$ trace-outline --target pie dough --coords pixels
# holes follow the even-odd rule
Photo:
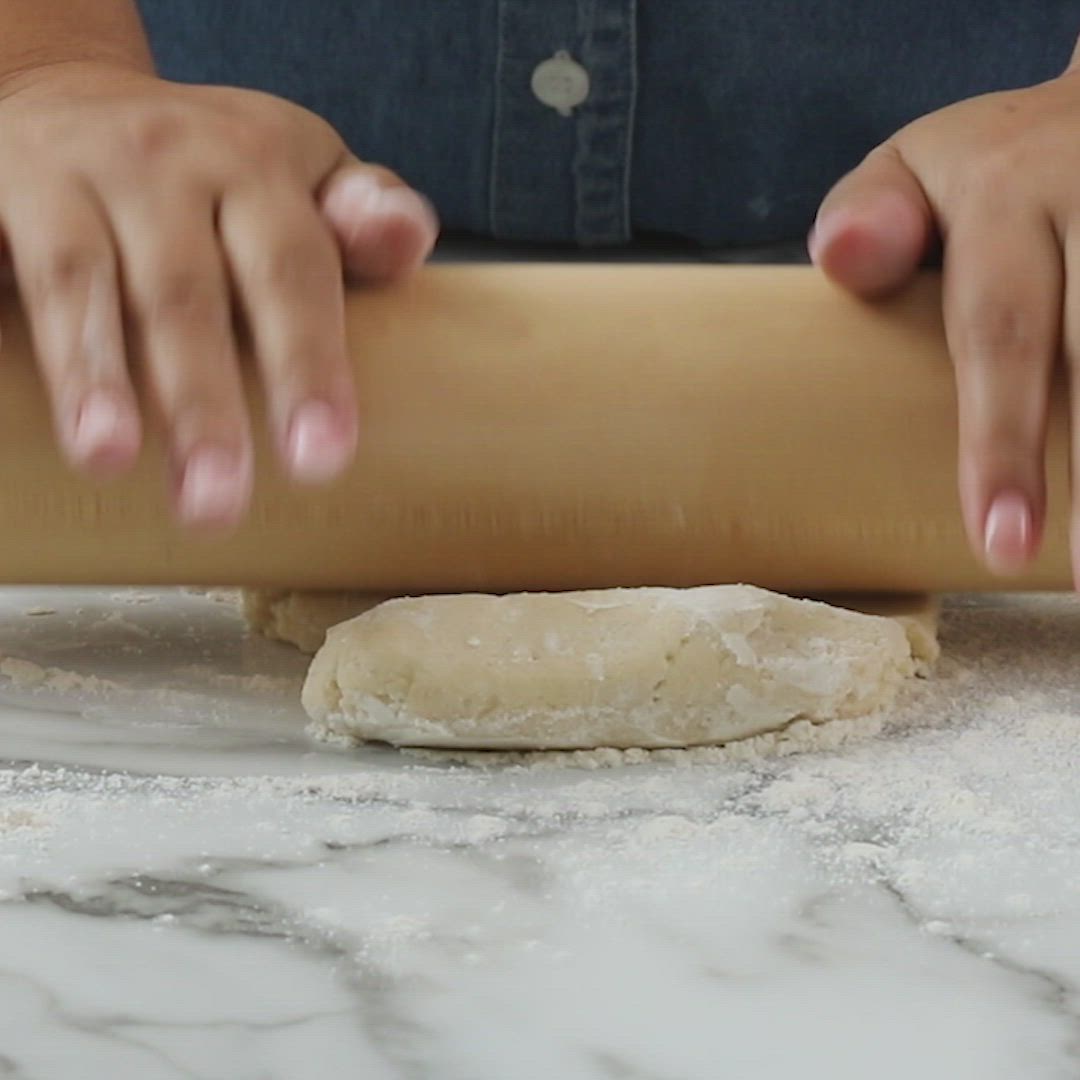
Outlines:
[[[344,591],[323,591],[244,589],[242,593],[243,614],[251,629],[271,639],[294,645],[303,652],[313,655],[321,647],[330,628],[364,613],[390,597],[382,595]]]
[[[729,585],[683,589],[645,588],[545,594],[427,596],[386,600],[347,594],[265,594],[247,597],[247,611],[275,635],[310,649],[325,634],[305,683],[302,699],[318,733],[403,746],[499,749],[659,748],[718,745],[783,728],[798,719],[815,723],[870,715],[890,707],[903,683],[936,659],[935,607],[925,600],[871,602],[866,613],[811,600],[794,599],[749,586]],[[340,616],[363,613],[325,632]]]

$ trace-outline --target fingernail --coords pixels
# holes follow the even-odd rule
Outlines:
[[[78,412],[71,440],[71,452],[77,462],[86,463],[103,456],[127,457],[134,449],[132,445],[137,439],[137,427],[133,420],[130,410],[119,403],[112,394],[99,390],[91,392],[83,402]]]
[[[816,222],[811,228],[808,234],[806,242],[807,251],[812,262],[817,262],[817,253],[819,245],[817,227]]]
[[[304,482],[317,483],[332,479],[347,466],[355,448],[355,440],[350,427],[335,409],[324,401],[312,401],[304,404],[296,411],[289,432],[287,451],[289,464],[296,478]]]
[[[368,173],[357,173],[342,179],[335,192],[338,201],[348,204],[348,210],[354,213],[371,213],[381,201],[382,190],[377,181]]]
[[[227,524],[235,521],[242,512],[246,501],[248,482],[247,471],[243,463],[235,454],[220,448],[208,448],[196,452],[189,461],[185,469],[179,495],[179,511],[183,521],[194,524]]]
[[[1004,575],[1013,574],[1023,569],[1029,560],[1033,529],[1033,518],[1028,500],[1021,493],[1013,491],[998,495],[987,514],[984,531],[985,554],[987,565],[993,572]]]
[[[348,206],[340,209],[347,209],[351,214],[367,216],[388,215],[397,213],[435,220],[435,214],[427,200],[410,188],[399,185],[383,186],[371,174],[361,173],[343,180],[338,191],[338,198]]]
[[[376,213],[387,215],[397,213],[418,218],[426,218],[434,222],[435,215],[430,203],[422,196],[410,188],[398,186],[381,190],[380,196],[375,208]]]

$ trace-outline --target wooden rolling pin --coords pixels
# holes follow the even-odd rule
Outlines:
[[[1000,587],[967,551],[955,491],[955,399],[941,323],[939,281],[928,274],[898,299],[872,306],[848,298],[807,268],[497,264],[427,268],[411,285],[349,295],[348,324],[363,418],[359,460],[345,479],[330,488],[306,492],[287,485],[260,434],[259,485],[251,518],[226,538],[194,538],[171,523],[160,443],[153,435],[133,476],[100,487],[68,474],[56,451],[24,324],[12,299],[0,309],[0,582],[245,584],[403,591],[511,590],[744,581],[783,590],[962,590]],[[1051,517],[1045,555],[1014,588],[1063,588],[1069,585],[1066,533],[1067,423],[1060,407],[1052,420],[1049,454]],[[257,389],[252,383],[252,402],[262,429]]]

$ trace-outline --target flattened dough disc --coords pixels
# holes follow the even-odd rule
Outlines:
[[[550,594],[432,596],[391,600],[372,606],[371,598],[352,600],[368,607],[357,617],[330,630],[313,663],[302,694],[306,710],[323,733],[406,746],[499,749],[651,748],[718,745],[781,728],[798,719],[820,722],[869,715],[891,706],[902,683],[936,658],[935,609],[924,600],[871,602],[881,614],[866,614],[814,601],[793,599],[745,585],[678,589],[645,588]],[[293,619],[305,609],[313,617],[302,629],[286,627],[293,639],[312,643],[349,601],[339,593],[307,604],[294,596],[289,610]]]

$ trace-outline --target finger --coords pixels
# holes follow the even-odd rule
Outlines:
[[[14,278],[9,245],[5,238],[3,232],[0,232],[0,284],[10,284]]]
[[[1063,328],[1062,351],[1069,380],[1069,392],[1071,439],[1071,503],[1072,509],[1071,542],[1073,574],[1076,587],[1080,590],[1080,235],[1069,233],[1065,241],[1065,253],[1066,279],[1063,309]]]
[[[901,286],[915,271],[926,252],[933,235],[933,214],[921,185],[894,145],[887,142],[872,152],[862,163],[833,187],[821,205],[808,242],[811,258],[830,278],[858,295],[869,297],[883,295]]]
[[[270,420],[283,461],[296,479],[310,483],[325,482],[340,473],[354,456],[357,439],[357,417],[352,375],[345,349],[343,288],[340,256],[329,228],[306,192],[282,186],[279,190],[267,187],[234,196],[223,204],[219,216],[219,227],[236,291],[246,316],[267,398]]]
[[[127,364],[113,239],[95,198],[76,185],[65,187],[23,188],[21,197],[4,207],[5,226],[17,282],[27,312],[32,338],[50,401],[58,444],[71,464],[102,476],[124,470],[136,460],[141,440],[141,422]]]
[[[227,527],[239,522],[249,503],[254,479],[250,430],[233,336],[227,279],[213,223],[213,203],[208,195],[160,190],[152,195],[129,199],[114,225],[120,244],[129,310],[150,396],[165,425],[169,445],[175,509],[182,523],[198,526]]]
[[[346,268],[357,279],[376,282],[393,280],[414,272],[428,258],[437,240],[439,229],[437,217],[430,203],[386,168],[367,165],[351,157],[326,180],[320,195],[321,208],[338,241]]]
[[[1032,213],[973,206],[951,226],[945,264],[944,313],[948,343],[955,365],[959,415],[959,488],[969,541],[993,571],[1003,575],[1018,572],[1034,557],[1040,544],[1045,513],[1045,433],[1052,371],[1059,349],[1063,281],[1060,252],[1050,223]]]

